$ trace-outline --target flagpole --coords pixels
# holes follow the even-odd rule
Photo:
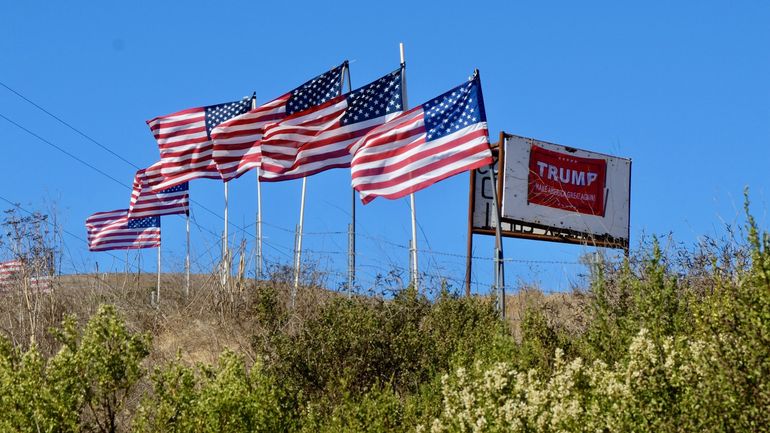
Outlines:
[[[307,178],[303,177],[302,185],[301,200],[299,224],[297,230],[296,254],[295,261],[294,289],[292,293],[292,307],[294,306],[296,294],[297,294],[299,283],[301,262],[302,240],[303,230],[306,187]]]
[[[257,196],[257,215],[256,219],[257,227],[256,226],[257,232],[256,259],[257,263],[256,272],[256,280],[258,280],[262,277],[263,271],[262,246],[262,208],[261,187],[260,174],[261,168],[256,168]]]
[[[414,193],[410,193],[410,200],[411,222],[412,241],[410,246],[411,252],[411,278],[412,286],[416,289],[418,289],[418,272],[417,249],[416,224],[416,210]],[[404,69],[402,77],[403,92],[404,96],[403,105],[403,110],[408,111],[408,103],[406,85],[406,74]],[[403,68],[405,65],[404,42],[399,44],[400,52],[400,60]]]
[[[156,302],[159,307],[160,297],[161,272],[161,247],[162,246],[158,245],[157,250],[157,281],[156,298]]]
[[[228,240],[229,242],[228,229],[228,183],[224,181],[224,231],[222,243],[223,278],[222,276],[223,285],[227,285],[229,275],[229,249]]]
[[[259,280],[262,276],[263,267],[262,252],[262,208],[261,187],[260,174],[261,168],[257,167],[256,172],[257,203],[256,226],[257,235],[256,252],[256,273],[255,280]],[[253,95],[252,102],[252,109],[257,108],[256,97]]]
[[[348,276],[348,285],[347,289],[348,293],[348,297],[352,296],[355,283],[356,265],[356,257],[355,259],[356,249],[356,190],[352,187],[351,216],[351,223],[349,229],[349,243],[348,247],[349,251]],[[350,76],[349,68],[345,68],[345,76],[347,77],[348,87],[348,92],[352,91],[352,86]]]
[[[494,171],[494,166],[489,169],[492,188],[492,192],[495,223],[495,232],[494,265],[495,269],[494,274],[494,282],[498,298],[498,308],[502,319],[505,320],[505,301],[506,295],[505,290],[503,254],[501,232],[501,217],[499,205],[498,191],[498,187]],[[505,144],[501,139],[500,147]]]
[[[189,208],[186,214],[186,252],[185,265],[186,275],[185,294],[186,298],[189,298],[190,290],[190,213]]]

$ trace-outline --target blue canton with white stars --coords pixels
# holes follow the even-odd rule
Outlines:
[[[474,79],[451,90],[423,104],[425,126],[427,133],[426,141],[438,139],[473,124],[486,121],[479,78]]]
[[[341,89],[342,75],[347,63],[343,64],[312,79],[290,92],[291,94],[286,104],[286,114],[289,115],[308,109],[321,104],[341,94]]]
[[[348,106],[341,120],[341,125],[347,125],[365,121],[392,113],[403,111],[403,95],[402,70],[401,68],[369,84],[350,93],[347,97]]]
[[[183,183],[160,191],[161,194],[172,193],[184,191],[188,191],[189,187],[188,181]]]
[[[242,100],[233,102],[209,106],[205,107],[205,119],[207,136],[210,140],[212,130],[221,123],[239,115],[244,114],[251,110],[252,104],[252,97],[244,97]]]
[[[150,217],[131,219],[128,220],[127,229],[138,229],[156,227],[160,227],[160,216],[154,216]]]

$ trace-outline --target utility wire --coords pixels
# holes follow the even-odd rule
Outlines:
[[[73,159],[88,167],[124,187],[128,186],[114,177],[96,167],[71,153],[59,146],[44,138],[1,113],[0,116],[8,122],[32,136],[54,148],[58,150]]]
[[[138,170],[140,167],[130,161],[96,140],[84,132],[62,119],[55,115],[45,108],[41,106],[6,84],[0,81],[0,85],[43,112],[88,140],[133,167]],[[133,189],[124,183],[71,153],[60,147],[0,113],[0,116],[10,123],[58,150],[81,163],[116,182],[122,186]],[[225,220],[222,216],[210,209],[190,198],[190,202],[222,220]],[[238,226],[237,224],[230,222],[229,225],[245,233],[246,229]],[[219,235],[207,229],[213,235],[217,236]]]
[[[93,165],[71,153],[68,151],[18,123],[1,113],[0,114],[0,118],[2,118],[13,125],[44,143],[58,150],[66,155],[114,182],[123,187],[132,190],[133,188],[124,183]],[[222,220],[225,218],[192,199],[189,201]],[[243,228],[230,221],[229,225],[252,237],[256,237],[253,234],[249,233]],[[215,236],[219,236],[218,234],[208,229],[204,228],[202,229]]]
[[[94,139],[72,125],[60,118],[14,89],[0,81],[0,85],[43,112],[75,132],[98,146],[119,159],[138,170],[141,168],[131,162],[104,145]]]
[[[87,240],[61,227],[57,228],[50,222],[46,218],[45,223],[51,226],[55,229],[59,229],[64,233],[87,244],[89,244]],[[24,212],[29,215],[34,215],[34,213],[22,207],[17,203],[15,203],[0,195],[0,200],[1,200],[18,209]],[[108,251],[104,251],[109,255],[118,260],[122,261],[127,264],[126,259],[115,255]]]

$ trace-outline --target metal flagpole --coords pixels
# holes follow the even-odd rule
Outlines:
[[[414,193],[410,193],[410,198],[411,222],[412,239],[410,247],[411,251],[411,281],[414,288],[418,290],[418,272],[417,249],[416,224],[416,213]],[[404,111],[408,110],[408,103],[406,87],[406,79],[405,68],[402,77],[403,95],[404,93],[403,108]],[[404,44],[400,42],[400,58],[402,67],[405,67],[405,61]]]
[[[190,290],[190,213],[189,208],[186,214],[186,250],[185,267],[186,275],[185,294],[186,298],[189,298]]]
[[[256,246],[256,275],[255,280],[259,280],[263,274],[262,243],[262,211],[261,188],[260,173],[261,169],[257,167],[256,172],[257,203],[256,226],[257,235]],[[255,109],[257,105],[255,95],[252,99],[252,109]]]
[[[495,227],[494,274],[494,280],[495,286],[498,296],[498,308],[502,319],[505,320],[505,300],[506,296],[505,289],[504,271],[503,252],[501,230],[501,216],[498,195],[498,187],[495,175],[494,165],[489,169],[491,182],[493,203],[494,210]],[[504,146],[504,139],[501,139],[499,146]]]
[[[348,247],[349,251],[348,274],[348,284],[347,289],[348,293],[348,297],[352,296],[355,283],[355,271],[356,261],[355,257],[356,251],[356,202],[356,191],[353,187],[352,191],[351,214],[351,223],[349,226],[349,238]],[[348,92],[352,91],[349,67],[345,69],[345,74],[347,78],[348,86]]]
[[[298,290],[300,274],[301,262],[302,240],[303,230],[304,214],[306,191],[306,184],[307,178],[303,177],[301,197],[301,201],[299,225],[297,227],[297,235],[295,261],[294,289],[292,293],[292,307],[294,306],[296,294]]]
[[[257,214],[256,218],[257,228],[256,263],[256,280],[262,279],[263,271],[262,244],[262,202],[261,195],[260,168],[257,168],[256,172],[257,184]]]
[[[156,298],[156,302],[159,307],[160,297],[161,274],[161,248],[160,244],[157,248],[157,281]]]
[[[226,181],[224,184],[224,230],[222,244],[222,251],[223,273],[222,279],[223,285],[227,285],[229,275],[229,247],[228,243],[229,239],[228,232],[228,184]]]

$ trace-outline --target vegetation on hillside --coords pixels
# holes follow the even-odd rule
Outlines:
[[[770,432],[770,238],[749,215],[743,237],[719,242],[707,240],[693,249],[662,247],[655,238],[622,263],[592,261],[589,286],[568,295],[539,295],[528,290],[514,297],[524,311],[520,322],[500,321],[491,298],[465,298],[444,290],[429,297],[405,287],[393,297],[347,296],[308,286],[292,309],[288,289],[278,276],[269,283],[197,291],[191,299],[167,297],[159,309],[149,306],[141,289],[117,291],[107,286],[75,303],[64,289],[41,295],[35,321],[10,298],[0,305],[0,314],[22,314],[26,319],[0,318],[0,432],[437,432],[686,432]],[[56,319],[60,323],[45,333],[39,327]],[[80,312],[81,321],[66,312]]]

